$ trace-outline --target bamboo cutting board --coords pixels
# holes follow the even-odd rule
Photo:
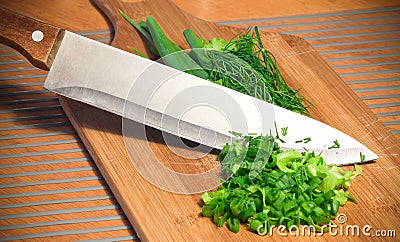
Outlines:
[[[396,229],[400,227],[399,212],[400,191],[397,185],[400,181],[399,175],[400,150],[398,142],[390,132],[385,128],[352,91],[323,60],[311,46],[298,37],[273,33],[263,33],[263,40],[266,46],[275,56],[286,81],[294,88],[302,88],[301,92],[316,105],[318,109],[311,109],[313,117],[341,130],[359,140],[379,155],[380,159],[375,162],[363,165],[364,175],[356,179],[350,190],[359,201],[358,205],[349,203],[339,211],[348,217],[347,224],[355,224],[360,226],[369,225],[376,229]],[[122,135],[122,121],[120,117],[78,102],[60,98],[65,111],[122,207],[141,240],[180,240],[211,241],[229,240],[242,241],[267,239],[243,229],[237,234],[231,233],[226,227],[218,228],[207,218],[201,217],[201,194],[181,195],[162,190],[145,180],[136,169],[126,150],[126,141]],[[116,34],[111,45],[127,50],[128,44],[142,51],[146,50],[144,41],[136,32],[118,13],[119,8],[136,20],[143,20],[149,15],[155,16],[168,36],[184,48],[188,47],[181,32],[186,28],[192,29],[200,36],[206,39],[217,37],[231,38],[243,30],[225,26],[220,26],[197,19],[181,11],[169,1],[157,1],[153,0],[137,3],[125,3],[108,0],[97,0],[96,3],[112,22]],[[150,163],[151,159],[157,159],[170,169],[184,173],[198,173],[206,171],[216,165],[214,152],[200,159],[186,159],[175,154],[163,143],[161,133],[153,129],[147,129],[148,141],[134,136],[127,137],[130,151],[139,159]],[[319,239],[333,239],[342,240],[344,237],[326,235]],[[150,146],[154,156],[145,156],[141,154]],[[275,235],[272,239],[280,240],[285,238]]]

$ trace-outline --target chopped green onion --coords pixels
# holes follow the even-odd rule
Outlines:
[[[229,175],[229,179],[222,183],[216,191],[205,192],[202,196],[203,203],[202,212],[205,217],[212,217],[215,224],[220,227],[226,224],[231,231],[238,233],[241,223],[247,225],[251,231],[265,235],[270,226],[284,225],[288,228],[293,225],[311,225],[319,229],[336,217],[340,206],[344,205],[349,200],[356,203],[355,197],[347,190],[355,177],[361,174],[362,170],[357,164],[354,171],[345,171],[338,167],[327,165],[322,157],[313,153],[290,150],[282,151],[277,142],[279,138],[268,135],[244,135],[240,133],[230,132],[239,138],[244,142],[234,141],[230,144],[226,144],[217,158],[221,163],[223,172]],[[310,138],[305,138],[301,142],[308,142]],[[337,141],[334,141],[335,146],[339,146]]]

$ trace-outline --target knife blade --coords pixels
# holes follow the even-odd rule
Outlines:
[[[220,149],[235,138],[230,132],[265,134],[274,134],[283,128],[288,128],[288,135],[284,136],[285,142],[280,145],[283,149],[307,150],[319,153],[331,164],[343,165],[360,162],[360,154],[364,155],[364,161],[378,159],[377,155],[358,141],[346,134],[317,120],[301,115],[186,73],[79,35],[0,8],[1,17],[0,24],[0,42],[15,48],[29,59],[35,66],[49,71],[44,86],[48,90],[116,114],[128,119],[156,128],[173,135],[195,141],[208,147]],[[328,149],[336,139],[340,144],[340,148]],[[310,138],[308,143],[297,142],[306,138]],[[174,144],[179,143],[180,139],[174,139]]]

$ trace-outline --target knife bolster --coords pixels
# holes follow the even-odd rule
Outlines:
[[[34,66],[44,70],[49,70],[59,47],[65,32],[64,30],[59,28],[11,11],[0,7],[0,43],[10,46],[26,57]],[[35,38],[33,34],[36,30],[39,34],[39,38]]]

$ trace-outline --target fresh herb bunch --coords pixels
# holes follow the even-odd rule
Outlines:
[[[244,136],[236,134],[241,141],[234,141],[223,148],[218,157],[222,164],[222,169],[229,178],[215,191],[205,192],[202,196],[203,203],[202,212],[205,217],[211,217],[217,226],[224,226],[226,223],[231,231],[238,232],[241,223],[246,224],[252,231],[266,233],[270,231],[264,231],[274,226],[285,225],[288,229],[293,225],[311,225],[318,229],[323,229],[323,225],[327,225],[337,215],[339,207],[346,203],[348,199],[356,203],[355,197],[347,190],[355,177],[361,174],[361,166],[355,165],[355,171],[345,171],[336,166],[327,165],[322,157],[313,153],[290,150],[284,151],[280,149],[277,139],[271,136],[256,136],[250,135]]]
[[[288,85],[280,72],[275,59],[272,53],[264,48],[258,28],[254,26],[254,31],[248,30],[235,37],[228,42],[223,39],[214,38],[202,47],[196,47],[216,50],[223,53],[228,53],[236,57],[236,61],[229,61],[233,58],[226,57],[221,62],[218,58],[214,58],[215,54],[209,53],[210,60],[212,60],[213,68],[217,71],[211,71],[210,76],[210,81],[219,82],[224,86],[232,89],[258,98],[295,112],[309,115],[308,105],[312,105],[312,103],[299,93],[300,89],[294,90]],[[240,73],[240,77],[235,79],[236,73]],[[242,92],[242,85],[246,91]],[[240,68],[238,72],[234,69]],[[201,62],[197,62],[203,66]],[[257,90],[252,90],[257,87]],[[248,66],[252,71],[250,72]]]
[[[162,29],[153,16],[148,16],[146,21],[141,21],[137,23],[120,10],[120,14],[142,35],[146,38],[151,46],[150,51],[160,57],[165,64],[172,67],[213,82],[234,90],[274,104],[292,111],[302,114],[310,115],[307,105],[312,105],[308,100],[299,93],[299,90],[295,90],[288,86],[281,74],[277,66],[275,59],[271,53],[264,48],[258,28],[254,27],[254,31],[248,30],[228,41],[218,38],[211,39],[208,43],[203,38],[198,38],[194,32],[188,29],[183,32],[184,37],[192,50],[189,54],[185,52],[164,33]],[[132,47],[129,47],[132,51],[141,56],[148,58],[145,54]]]

